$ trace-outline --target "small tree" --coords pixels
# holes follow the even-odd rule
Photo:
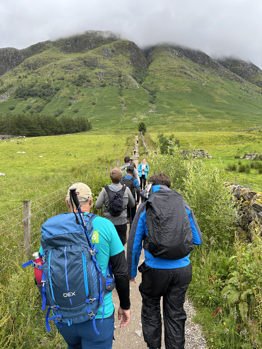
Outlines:
[[[176,144],[178,148],[179,146],[179,141],[178,139],[178,144],[173,142],[174,135],[170,135],[168,138],[163,135],[165,134],[159,134],[158,136],[160,152],[162,154],[168,154],[172,155],[174,151],[174,147]]]
[[[146,124],[145,126],[144,122],[140,122],[142,123],[139,123],[138,130],[140,132],[142,132],[143,136],[146,132]]]

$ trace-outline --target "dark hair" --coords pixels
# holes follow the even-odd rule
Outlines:
[[[169,189],[171,185],[171,181],[169,177],[163,173],[159,173],[152,176],[148,179],[148,182],[152,182],[154,186],[155,185],[166,185]]]
[[[133,173],[134,171],[134,166],[133,165],[129,165],[128,167],[127,165],[126,171],[129,173]]]

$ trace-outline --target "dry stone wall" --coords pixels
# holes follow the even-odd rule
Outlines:
[[[255,226],[259,227],[260,233],[262,236],[262,192],[254,191],[246,186],[242,186],[232,183],[225,183],[225,185],[229,191],[230,190],[238,205],[237,220],[237,225],[239,236],[245,240],[252,241],[252,231]]]

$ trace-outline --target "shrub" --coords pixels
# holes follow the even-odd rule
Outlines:
[[[146,132],[146,126],[144,122],[140,122],[138,126],[138,131],[141,132],[142,132],[143,136]]]
[[[243,164],[242,163],[239,159],[238,164],[239,165]]]
[[[234,164],[230,164],[226,167],[226,171],[236,171],[237,170],[237,166]]]
[[[74,113],[80,112],[79,111],[79,109],[77,107],[75,110],[74,108]]]
[[[243,173],[245,172],[246,168],[246,166],[242,164],[240,166],[239,164],[238,171],[238,172]]]
[[[246,174],[250,174],[251,169],[250,165],[246,165],[245,172]]]
[[[11,106],[10,105],[9,110],[14,110],[15,108],[15,106]]]
[[[55,115],[57,117],[65,111],[61,109],[57,109]]]
[[[239,153],[238,155],[237,153],[234,157],[236,158],[234,159],[239,159],[240,157]]]

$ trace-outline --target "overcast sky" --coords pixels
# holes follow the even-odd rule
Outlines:
[[[0,48],[7,47],[24,48],[41,41],[50,40],[60,37],[83,32],[87,30],[95,30],[110,31],[118,33],[123,37],[131,40],[141,47],[162,42],[173,42],[202,50],[212,56],[223,55],[227,56],[232,55],[251,61],[262,69],[262,0],[256,0],[108,0],[1,0],[0,7]]]

